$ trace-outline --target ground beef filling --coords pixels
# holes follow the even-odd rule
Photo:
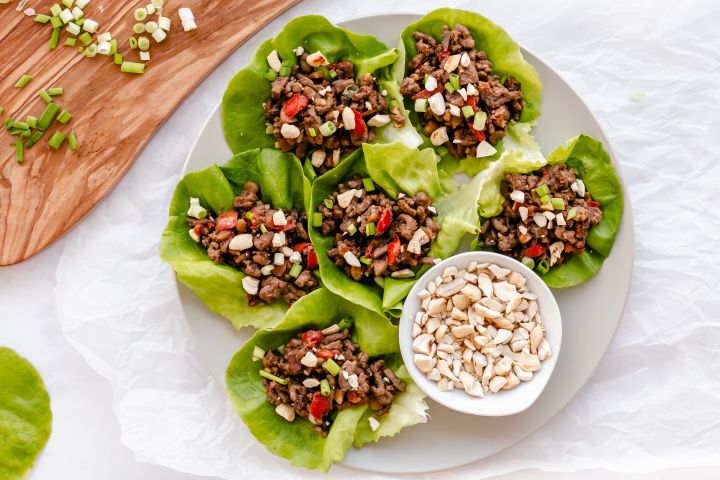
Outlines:
[[[269,402],[275,405],[285,405],[291,407],[295,416],[306,418],[315,425],[315,431],[326,437],[337,411],[368,403],[377,418],[388,412],[396,395],[405,391],[406,386],[391,369],[386,367],[384,359],[370,359],[367,354],[361,351],[359,345],[351,341],[349,329],[338,330],[334,333],[312,330],[299,334],[291,340],[279,351],[267,351],[261,360],[265,371],[287,381],[285,385],[263,377],[264,386]],[[330,357],[340,368],[338,375],[333,375],[322,365]],[[323,396],[320,384],[326,380],[328,388]]]
[[[381,90],[378,80],[368,73],[356,81],[352,61],[344,60],[314,68],[307,63],[308,53],[303,53],[299,58],[299,64],[292,67],[290,76],[278,76],[272,83],[270,99],[264,102],[264,114],[272,134],[276,140],[275,147],[285,152],[291,152],[302,159],[309,155],[314,168],[321,174],[337,165],[342,155],[351,153],[363,144],[375,140],[375,128],[391,122],[398,127],[406,121],[398,107],[389,110],[386,93]],[[355,126],[350,126],[343,117],[343,110],[349,109]]]
[[[485,156],[477,146],[486,140],[493,146],[504,137],[508,122],[519,119],[523,108],[520,84],[512,76],[503,80],[492,72],[493,67],[485,51],[475,50],[475,42],[467,28],[459,23],[452,29],[444,25],[441,41],[421,32],[413,32],[418,53],[409,64],[410,74],[401,82],[401,93],[415,100],[428,98],[439,92],[445,106],[435,113],[428,105],[425,112],[419,112],[424,132],[437,145],[445,145],[452,155],[459,158]],[[478,111],[486,113],[484,125],[479,121],[474,129],[475,117]],[[438,132],[434,138],[432,134],[441,128],[445,128],[446,137]],[[463,107],[471,107],[472,113],[467,109],[463,112]],[[435,78],[428,83],[428,76]],[[428,85],[434,88],[428,90]]]
[[[317,259],[306,230],[307,221],[305,215],[293,210],[289,212],[272,208],[261,200],[258,185],[249,181],[244,185],[243,192],[234,199],[233,209],[218,216],[211,212],[203,219],[187,218],[188,223],[201,245],[207,249],[208,256],[217,264],[226,264],[237,268],[248,276],[258,280],[257,293],[248,293],[247,299],[250,306],[254,306],[262,302],[269,303],[281,297],[288,305],[319,286],[311,271],[317,267]],[[285,225],[275,225],[274,221],[279,210],[285,219]],[[240,242],[233,240],[241,236],[248,242],[239,250],[234,249]],[[244,282],[243,287],[248,291]]]
[[[581,253],[585,250],[589,229],[602,220],[602,212],[598,204],[584,188],[582,181],[577,179],[575,170],[565,165],[545,166],[532,174],[506,174],[502,186],[502,193],[505,198],[502,214],[482,222],[478,246],[494,248],[519,260],[537,265],[544,263],[545,267],[564,263],[572,254]],[[550,198],[551,203],[541,201]]]
[[[375,186],[369,192],[362,179],[357,177],[338,186],[338,190],[326,198],[319,208],[322,215],[322,235],[334,237],[334,247],[327,251],[329,257],[351,278],[357,281],[378,277],[411,278],[416,274],[411,270],[421,264],[432,264],[435,260],[427,256],[432,242],[439,231],[440,225],[433,220],[437,213],[429,197],[423,192],[410,196],[403,196],[395,200]]]

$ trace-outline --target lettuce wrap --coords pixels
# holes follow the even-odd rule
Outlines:
[[[229,396],[237,411],[252,433],[270,452],[287,459],[293,466],[327,471],[333,463],[341,460],[352,445],[358,446],[397,434],[402,428],[427,421],[424,394],[412,382],[399,356],[398,327],[392,324],[383,316],[362,308],[321,288],[298,300],[290,309],[282,321],[272,330],[259,330],[236,354],[228,367],[226,379]],[[299,332],[310,328],[323,329],[344,319],[353,320],[353,339],[369,357],[385,356],[386,362],[406,384],[406,391],[398,395],[388,413],[377,418],[381,426],[374,432],[370,429],[368,419],[373,413],[366,404],[338,412],[326,438],[315,432],[311,421],[298,417],[290,423],[275,412],[275,407],[268,401],[259,372],[262,367],[261,361],[252,361],[253,349],[257,346],[266,351],[279,348]]]
[[[398,52],[369,35],[359,35],[334,25],[322,16],[310,15],[297,18],[288,23],[276,37],[266,41],[260,46],[248,65],[231,80],[223,97],[222,106],[223,127],[227,143],[234,154],[255,148],[272,147],[276,144],[273,136],[267,133],[263,104],[271,95],[271,82],[268,78],[269,67],[267,56],[276,49],[284,67],[291,67],[298,62],[294,50],[300,46],[307,52],[321,51],[330,63],[344,59],[352,61],[357,79],[369,72],[378,79],[381,87],[386,90],[389,110],[396,106],[402,110],[406,117],[408,112],[404,109],[402,96],[392,73],[392,66],[398,57]],[[402,128],[397,128],[390,124],[376,129],[376,143],[387,143],[399,140],[413,147],[419,146],[421,139],[407,120]]]
[[[304,210],[309,198],[310,182],[304,177],[299,159],[290,154],[284,154],[272,149],[253,149],[237,155],[221,166],[213,165],[197,172],[187,174],[177,185],[170,206],[168,224],[162,235],[160,246],[160,257],[172,266],[181,282],[194,291],[212,311],[229,319],[236,328],[251,325],[261,328],[271,326],[280,322],[287,308],[284,302],[276,301],[268,305],[249,306],[246,299],[246,293],[242,286],[243,273],[232,266],[214,263],[201,244],[194,241],[188,234],[187,213],[191,197],[199,198],[201,205],[219,214],[231,208],[235,197],[242,189],[245,182],[252,181],[259,185],[262,199],[276,208]]]
[[[477,177],[479,189],[478,203],[480,219],[491,218],[501,213],[504,199],[501,193],[501,184],[505,173],[529,173],[543,166],[563,163],[576,170],[578,178],[583,180],[587,190],[600,205],[603,215],[602,221],[589,230],[586,250],[580,254],[574,254],[564,263],[552,267],[542,277],[548,286],[556,288],[572,287],[590,279],[599,271],[605,259],[609,256],[620,225],[623,212],[623,196],[620,181],[609,156],[599,141],[588,135],[583,134],[569,140],[565,146],[560,147],[550,154],[546,160],[532,160],[525,156],[506,156],[494,163]]]
[[[503,80],[508,77],[514,77],[521,85],[523,108],[519,122],[509,122],[506,132],[508,136],[521,135],[531,127],[539,116],[543,87],[537,72],[532,65],[525,60],[520,47],[505,30],[488,19],[474,12],[448,8],[442,8],[429,13],[416,22],[409,25],[402,32],[399,46],[400,58],[395,66],[394,73],[399,84],[405,76],[407,65],[418,54],[413,34],[416,30],[438,39],[442,36],[443,26],[447,25],[451,28],[460,23],[468,29],[474,38],[477,50],[485,51],[493,66],[493,73],[499,75]],[[413,102],[408,96],[405,100],[407,109],[411,111],[410,118],[423,140],[422,147],[435,148],[441,157],[440,168],[450,173],[461,170],[472,177],[487,167],[489,163],[500,158],[503,152],[511,148],[506,139],[502,140],[496,145],[497,153],[492,156],[482,158],[468,157],[461,159],[453,157],[444,146],[439,147],[433,146],[428,137],[423,134],[420,119],[413,107]]]

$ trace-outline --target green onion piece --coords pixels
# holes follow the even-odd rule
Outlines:
[[[329,209],[332,209],[334,204],[332,199],[327,198],[323,200],[324,205]]]
[[[32,77],[24,74],[16,83],[15,86],[17,88],[21,88],[21,89],[28,85],[32,79]]]
[[[148,11],[144,8],[137,8],[134,13],[134,17],[136,21],[140,22],[144,21],[147,17]]]
[[[367,178],[363,178],[362,182],[364,187],[367,192],[371,192],[375,190],[375,186],[374,181],[369,177],[365,177]]]
[[[266,128],[265,133],[268,134],[272,134],[273,132],[273,126],[271,124],[267,123],[266,124]]]
[[[29,126],[26,122],[18,121],[13,121],[12,126],[12,128],[24,130],[26,130],[30,127]]]
[[[259,372],[260,376],[277,383],[282,385],[286,385],[287,384],[287,380],[276,376],[264,370],[260,370]]]
[[[47,91],[50,96],[56,96],[63,95],[64,93],[64,88],[62,87],[55,87],[48,89],[48,91]]]
[[[336,376],[340,373],[340,368],[338,364],[331,358],[328,358],[322,365],[325,370],[328,371],[331,375]]]
[[[446,91],[450,94],[451,94],[456,90],[453,85],[449,82],[446,82],[444,86]]]
[[[50,95],[43,89],[41,89],[38,93],[38,94],[47,104],[52,103],[52,99]]]
[[[108,54],[108,55],[112,56],[116,54],[117,52],[118,44],[116,39],[114,38],[113,37],[110,41],[111,48]]]
[[[69,9],[71,9],[73,6],[74,0],[61,0],[61,3],[67,7]]]
[[[144,36],[140,36],[137,41],[137,45],[140,50],[147,51],[150,47],[150,41],[148,37]]]
[[[577,213],[577,208],[575,207],[573,207],[568,210],[566,218],[568,220],[574,219]]]
[[[63,22],[62,21],[59,17],[55,16],[50,19],[50,22],[53,28],[57,29],[62,27],[63,26]]]
[[[550,197],[546,195],[545,196],[541,196],[539,199],[541,205],[544,205],[550,203]]]
[[[337,72],[335,70],[331,69],[329,71],[329,76],[334,79],[335,78],[337,77]]]
[[[266,224],[261,224],[260,229],[263,234],[266,234],[268,231],[266,226],[264,225]]]
[[[133,28],[133,30],[136,34],[140,34],[145,32],[145,25],[142,23],[136,23]]]
[[[321,227],[323,222],[323,216],[321,212],[315,212],[313,213],[312,222],[312,226],[315,227]]]
[[[123,58],[121,54],[117,53],[115,53],[114,56],[114,63],[117,65],[121,65],[123,62]]]
[[[92,37],[89,33],[85,32],[79,36],[78,39],[82,42],[84,46],[89,46],[92,42]]]
[[[10,135],[16,136],[14,135],[19,135],[26,131],[26,129],[16,128],[11,127],[9,130]]]
[[[465,118],[469,118],[474,116],[476,114],[475,113],[472,107],[468,105],[462,107],[462,112]]]
[[[454,90],[459,90],[460,88],[460,83],[459,76],[456,74],[450,74],[449,77],[449,83],[453,86]]]
[[[55,4],[50,7],[50,10],[54,17],[55,16],[59,16],[62,10],[62,8],[59,4]]]
[[[71,130],[70,134],[68,135],[68,139],[69,145],[71,149],[73,152],[77,151],[78,145],[77,139],[74,130]]]
[[[40,118],[38,122],[38,128],[42,130],[46,130],[50,125],[54,119],[60,108],[57,104],[53,103],[49,103]]]
[[[26,148],[30,148],[36,143],[37,143],[44,134],[44,131],[40,130],[38,131],[37,131],[26,141],[25,146]]]
[[[26,117],[26,122],[30,128],[36,128],[37,126],[38,119],[35,117],[30,115]],[[0,112],[1,114],[1,110]]]
[[[97,54],[97,44],[94,43],[88,46],[87,46],[84,53],[86,57],[91,58],[95,57]]]
[[[415,99],[414,109],[416,112],[423,113],[427,111],[429,103],[427,99],[421,98],[416,100]]]
[[[85,47],[83,46],[79,46],[78,48],[78,52],[82,54],[83,52],[84,54],[84,51]]]
[[[274,268],[274,267],[271,263],[270,265],[266,265],[261,268],[261,274],[265,276],[271,275],[270,274],[273,272]]]
[[[254,346],[252,354],[252,357],[254,361],[261,360],[264,356],[266,352],[266,351],[261,348],[257,346]]]
[[[286,66],[282,66],[279,72],[279,76],[281,76],[285,77],[290,75],[291,73],[291,68]]]
[[[67,124],[73,116],[70,113],[65,110],[64,110],[58,115],[57,120],[62,124]]]
[[[45,24],[49,22],[51,18],[50,16],[41,14],[39,14],[35,16],[34,21],[38,23]]]
[[[332,390],[329,383],[330,382],[326,379],[322,379],[320,383],[320,391],[323,396],[328,397],[332,394]]]
[[[550,199],[552,205],[555,210],[564,210],[565,207],[564,200],[561,198],[554,197]]]
[[[319,127],[319,130],[322,136],[327,137],[332,135],[336,132],[337,128],[337,127],[333,122],[329,121],[326,122]]]
[[[374,222],[371,222],[367,223],[365,232],[366,236],[374,236],[376,232],[376,227]]]
[[[338,326],[341,331],[351,327],[353,322],[352,321],[352,320],[348,318],[345,318],[338,322]]]
[[[133,49],[137,48],[138,45],[137,40],[135,37],[131,36],[129,39],[129,44],[131,49]]]
[[[527,267],[531,269],[533,269],[535,265],[535,264],[534,260],[530,257],[523,257],[521,260],[522,263]]]
[[[297,278],[300,274],[302,271],[302,266],[299,264],[294,264],[291,268],[289,274],[292,278]]]
[[[64,43],[64,45],[70,47],[74,47],[76,43],[76,38],[74,38],[70,37],[72,38],[67,38]]]
[[[548,272],[550,267],[548,261],[543,259],[536,267],[535,269],[536,271],[539,275],[543,275]]]
[[[270,69],[266,72],[265,77],[266,79],[272,82],[273,81],[277,78],[278,74],[274,70]]]
[[[59,42],[60,36],[61,31],[60,28],[55,28],[53,31],[49,45],[49,49],[51,49],[51,50],[56,48]]]
[[[12,126],[13,120],[10,118],[6,118],[4,121],[4,127],[9,130]]]
[[[75,24],[81,27],[84,25],[85,20],[84,18],[80,18],[75,21]]]
[[[249,220],[253,220],[255,216],[254,215],[252,212],[248,212],[245,214],[245,218]]]
[[[16,161],[19,165],[24,163],[24,155],[23,140],[19,139],[17,139],[15,144],[16,150]]]
[[[59,149],[66,137],[65,136],[62,132],[58,131],[56,131],[51,138],[48,143],[53,149]]]
[[[133,62],[128,62],[126,61],[121,64],[121,71],[127,73],[141,74],[144,73],[144,69],[145,65],[141,63]]]
[[[348,227],[348,233],[350,236],[354,236],[357,231],[357,229],[355,225],[354,224],[350,224]]]
[[[536,191],[537,195],[541,197],[549,195],[549,187],[544,184],[540,184],[536,189]]]
[[[370,265],[374,259],[367,257],[364,256],[360,258],[360,262],[366,265]]]
[[[310,136],[311,137],[316,137],[317,133],[315,129],[311,127],[309,128],[308,129],[308,133]]]
[[[32,134],[32,131],[30,129],[26,129],[28,130],[25,130],[20,134],[21,138],[26,139]]]

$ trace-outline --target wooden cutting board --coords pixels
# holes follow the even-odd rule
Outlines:
[[[143,75],[122,74],[111,58],[99,55],[88,59],[74,48],[61,45],[68,36],[64,31],[59,47],[51,51],[48,46],[52,30],[15,10],[17,0],[0,7],[0,104],[5,111],[1,118],[23,119],[28,115],[40,116],[47,104],[36,95],[41,88],[64,86],[65,94],[54,99],[74,116],[68,126],[55,122],[33,148],[25,151],[25,165],[18,165],[15,160],[15,138],[0,126],[0,266],[18,263],[34,255],[55,241],[80,221],[117,184],[150,139],[182,101],[227,56],[270,21],[300,0],[167,0],[163,15],[172,18],[172,27],[167,39],[158,45],[152,40],[151,59]],[[148,4],[151,0],[93,0],[85,9],[86,16],[100,22],[98,33],[109,31],[118,39],[120,52],[128,60],[139,62],[137,50],[131,51],[127,42],[132,33],[134,9]],[[71,128],[76,131],[80,147],[74,155],[65,143],[57,152],[46,144],[56,129],[68,134]],[[180,7],[191,7],[199,29],[187,33],[183,31],[177,12]],[[27,5],[46,14],[52,2],[35,0]],[[23,73],[34,78],[24,90],[13,87]]]

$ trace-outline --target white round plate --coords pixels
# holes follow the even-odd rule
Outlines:
[[[625,208],[621,227],[612,252],[599,273],[587,283],[570,289],[554,291],[561,310],[563,322],[563,348],[553,375],[543,394],[530,408],[519,414],[507,417],[475,417],[450,410],[429,400],[431,418],[428,423],[407,428],[395,437],[358,449],[351,449],[341,464],[357,469],[390,473],[418,473],[452,468],[486,458],[513,445],[528,436],[552,418],[575,396],[591,375],[603,356],[619,324],[629,288],[633,262],[633,222],[629,196],[624,188]],[[536,68],[545,87],[542,111],[535,134],[543,152],[547,154],[579,133],[587,133],[600,140],[611,155],[615,167],[622,179],[619,164],[607,138],[593,115],[578,96],[562,78],[533,54],[524,49],[525,58]],[[233,355],[254,332],[250,327],[236,332],[228,321],[214,314],[188,289],[178,283],[180,299],[195,339],[195,348],[213,374],[224,384],[226,367]],[[189,154],[184,171],[195,171],[215,163],[222,164],[232,156],[224,140],[219,106],[206,122]],[[401,31],[421,16],[413,14],[388,14],[358,18],[338,23],[355,32],[374,35],[388,45],[397,45]],[[434,455],[419,454],[427,450],[427,439],[432,439]]]

